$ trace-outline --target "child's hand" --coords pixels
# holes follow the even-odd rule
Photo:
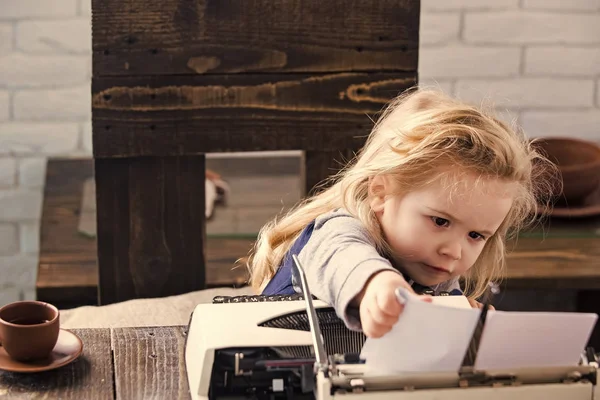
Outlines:
[[[470,304],[472,308],[480,308],[480,310],[483,306],[483,304],[478,302],[478,301],[472,299],[468,299],[469,303]],[[490,304],[488,310],[495,310],[495,307],[491,305]]]
[[[360,317],[363,331],[367,337],[378,338],[389,332],[397,321],[404,308],[397,298],[395,292],[397,288],[402,287],[406,288],[412,292],[412,288],[400,274],[392,271],[382,271],[372,276],[357,299],[360,303],[359,308]],[[429,297],[426,301],[432,301]]]

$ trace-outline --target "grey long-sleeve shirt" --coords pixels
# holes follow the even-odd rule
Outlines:
[[[361,327],[358,310],[350,306],[352,299],[358,295],[365,285],[367,281],[374,273],[385,270],[397,271],[388,259],[379,254],[372,238],[362,223],[344,210],[336,210],[318,217],[315,221],[314,229],[310,237],[298,255],[306,274],[309,287],[313,295],[334,307],[339,317],[343,319],[349,329],[360,330]],[[458,277],[442,283],[433,288],[437,292],[459,289]],[[300,284],[294,277],[293,281],[295,290],[301,293]]]

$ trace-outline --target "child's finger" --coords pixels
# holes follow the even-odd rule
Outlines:
[[[468,301],[472,308],[482,308],[482,304],[477,301],[472,299],[468,299]]]
[[[363,333],[368,337],[378,337],[376,333],[375,321],[372,319],[368,310],[366,307],[361,307],[360,312],[360,316],[362,328]]]
[[[381,310],[376,304],[371,307],[367,307],[371,317],[375,322],[376,324],[391,327],[396,323],[398,319],[398,315],[390,315]]]
[[[376,305],[383,313],[396,318],[402,311],[403,307],[398,300],[394,292],[390,291],[384,291],[375,295]]]
[[[361,315],[362,326],[363,332],[368,337],[374,338],[378,338],[382,336],[390,330],[392,326],[381,325],[374,319],[370,309],[366,308],[364,310],[364,315]]]

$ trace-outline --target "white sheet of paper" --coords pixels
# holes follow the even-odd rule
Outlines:
[[[439,372],[458,371],[462,363],[466,351],[477,323],[481,310],[471,308],[465,298],[461,300],[448,301],[446,306],[440,299],[434,303],[428,303],[421,300],[416,296],[400,289],[400,294],[406,301],[405,308],[401,316],[390,332],[380,338],[367,338],[361,352],[361,357],[365,359],[367,368],[382,373],[415,372],[427,371],[432,372]]]
[[[519,312],[489,311],[487,316],[474,367],[478,369],[495,369],[529,367],[572,366],[577,365],[598,317],[597,314],[583,313],[543,312]]]

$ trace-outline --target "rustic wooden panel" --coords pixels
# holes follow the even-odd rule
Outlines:
[[[158,328],[121,328],[112,330],[112,340],[114,352],[114,362],[116,386],[116,399],[190,399],[190,393],[185,373],[184,354],[184,348],[186,337],[185,327],[160,327]]]
[[[102,400],[114,398],[113,391],[113,370],[109,329],[73,329],[72,331],[80,337],[84,344],[84,350],[79,359],[70,364],[55,370],[31,374],[19,374],[0,371],[0,398],[5,399],[41,398],[46,399]]]
[[[358,0],[281,0],[275,3],[268,0],[170,0],[151,2],[144,0],[92,0],[93,76],[133,75],[220,74],[258,72],[278,73],[283,72],[392,71],[417,71],[420,2],[413,0],[375,0],[366,2]]]
[[[327,187],[331,184],[327,179],[335,174],[344,167],[346,163],[350,161],[354,156],[355,152],[351,149],[333,151],[309,151],[305,152],[304,159],[305,164],[303,173],[306,193],[310,195],[316,193],[322,189]]]
[[[205,261],[204,257],[205,237],[204,155],[186,157],[103,159],[96,159],[96,174],[98,225],[99,297],[101,305],[142,297],[160,297],[184,293],[205,288]]]
[[[509,256],[509,262],[519,262],[519,268],[510,269],[510,278],[529,277],[543,278],[552,276],[556,278],[571,276],[576,269],[578,277],[592,277],[600,275],[600,247],[596,245],[598,238],[575,238],[554,237],[550,238],[519,238],[518,246]],[[535,263],[528,262],[535,260]]]
[[[538,228],[536,235],[522,235],[517,242],[509,242],[508,247],[509,252],[507,276],[510,287],[551,287],[557,289],[579,289],[600,288],[600,248],[598,244],[600,237],[593,232],[589,231],[589,221],[558,221],[542,234],[542,228]]]
[[[36,297],[40,300],[50,302],[62,308],[69,307],[75,301],[76,305],[96,304],[97,300],[95,290],[97,278],[92,282],[87,277],[91,274],[97,274],[96,263],[96,241],[79,233],[77,229],[81,203],[82,185],[85,180],[94,176],[93,161],[88,159],[49,159],[47,163],[40,233],[40,248],[38,270],[36,285]],[[57,275],[57,269],[65,273]]]
[[[133,78],[94,78],[93,83],[93,127],[94,157],[99,158],[149,155],[159,156],[193,154],[207,152],[281,150],[305,150],[328,151],[344,149],[357,149],[362,146],[372,124],[368,116],[379,112],[389,100],[416,83],[416,73],[375,73],[371,74],[345,73],[319,76],[307,75],[182,76]]]

